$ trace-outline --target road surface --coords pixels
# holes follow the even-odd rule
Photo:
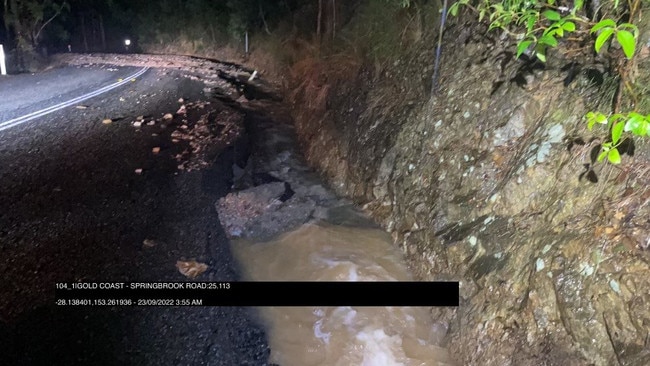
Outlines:
[[[135,129],[130,123],[139,115],[157,116],[178,110],[180,97],[192,101],[204,99],[203,84],[180,76],[178,72],[149,69],[133,81],[128,78],[142,67],[71,67],[67,66],[32,75],[27,74],[0,78],[0,283],[0,357],[5,365],[265,365],[269,353],[263,330],[255,323],[250,309],[217,307],[63,308],[54,306],[54,284],[59,281],[187,281],[175,268],[176,260],[193,259],[210,264],[210,270],[200,278],[209,281],[236,280],[237,274],[213,205],[217,199],[227,193],[230,163],[225,157],[206,170],[179,173],[174,156],[181,148],[169,138],[174,126],[146,125]],[[105,93],[38,118],[20,118],[120,81],[130,81]],[[109,125],[101,122],[106,118],[114,120]],[[160,153],[152,154],[153,147],[160,147]],[[142,245],[146,239],[153,247]]]

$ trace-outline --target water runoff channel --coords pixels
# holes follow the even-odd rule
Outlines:
[[[391,237],[348,201],[338,197],[322,185],[318,176],[306,166],[298,150],[289,113],[272,101],[259,99],[241,105],[246,114],[246,123],[252,154],[239,166],[233,166],[235,180],[240,189],[220,199],[216,205],[222,225],[231,240],[231,248],[245,280],[256,281],[414,281],[402,254],[393,244]],[[313,306],[309,307],[258,307],[262,324],[266,327],[271,349],[271,362],[280,366],[343,365],[454,365],[442,341],[449,325],[433,320],[428,307],[397,307]],[[380,296],[390,297],[392,293],[385,293]]]

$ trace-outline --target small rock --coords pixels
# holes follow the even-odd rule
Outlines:
[[[155,125],[155,121],[153,119],[151,122],[150,120],[147,124],[148,126],[152,126]]]
[[[150,239],[145,239],[143,242],[143,247],[150,248],[154,247],[156,244],[156,242],[154,240]]]
[[[167,120],[171,120],[173,119],[173,115],[170,113],[166,113],[165,115],[164,113],[163,120],[169,121]]]
[[[184,101],[184,99],[183,98],[179,98],[178,103],[183,103]]]
[[[136,119],[138,121],[142,121],[144,120],[144,116],[140,115],[142,116],[137,116]]]
[[[621,294],[620,286],[618,282],[616,280],[612,279],[611,279],[609,283],[610,287],[618,294]]]
[[[89,107],[85,105],[78,105],[74,107],[77,109],[86,109]]]
[[[205,272],[209,268],[205,263],[201,263],[193,260],[194,261],[177,261],[176,266],[180,273],[189,278],[193,279],[199,276]]]
[[[154,154],[158,154],[160,151],[160,147],[155,147],[152,149],[152,153]]]
[[[137,121],[133,123],[133,126],[138,128],[141,127],[142,123],[141,121]]]
[[[104,124],[110,124],[112,123],[112,119],[110,119],[106,118],[108,119],[103,119],[102,122]]]
[[[135,169],[135,173],[138,174],[142,174],[143,169],[139,168],[137,169]]]

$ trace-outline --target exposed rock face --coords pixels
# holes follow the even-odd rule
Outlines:
[[[292,97],[298,134],[309,163],[323,172],[335,189],[362,204],[386,229],[407,255],[421,280],[457,279],[461,281],[461,307],[455,312],[440,310],[439,315],[460,320],[461,326],[450,329],[449,346],[465,365],[650,365],[650,236],[650,151],[644,141],[638,141],[634,158],[624,157],[620,168],[605,164],[591,165],[590,154],[600,135],[588,131],[582,117],[589,110],[608,110],[612,96],[612,77],[603,73],[603,84],[594,86],[584,72],[565,88],[564,77],[558,65],[522,73],[522,64],[513,60],[498,69],[499,46],[469,40],[463,47],[452,43],[460,27],[448,30],[441,77],[443,87],[438,95],[430,99],[425,78],[431,74],[432,41],[416,44],[398,61],[387,67],[363,65],[345,68],[344,77],[327,69],[337,65],[316,64],[299,74]],[[647,56],[639,61],[639,70],[649,70]],[[592,184],[586,179],[587,173],[600,181]],[[649,36],[639,42],[647,49]],[[646,72],[640,79],[650,79]]]

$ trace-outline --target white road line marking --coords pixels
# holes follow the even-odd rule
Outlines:
[[[149,68],[145,67],[132,75],[122,79],[122,80],[106,86],[89,93],[52,106],[6,121],[0,123],[0,131],[2,131],[34,119],[62,109],[81,102],[109,91],[130,82],[131,80],[144,74]]]

